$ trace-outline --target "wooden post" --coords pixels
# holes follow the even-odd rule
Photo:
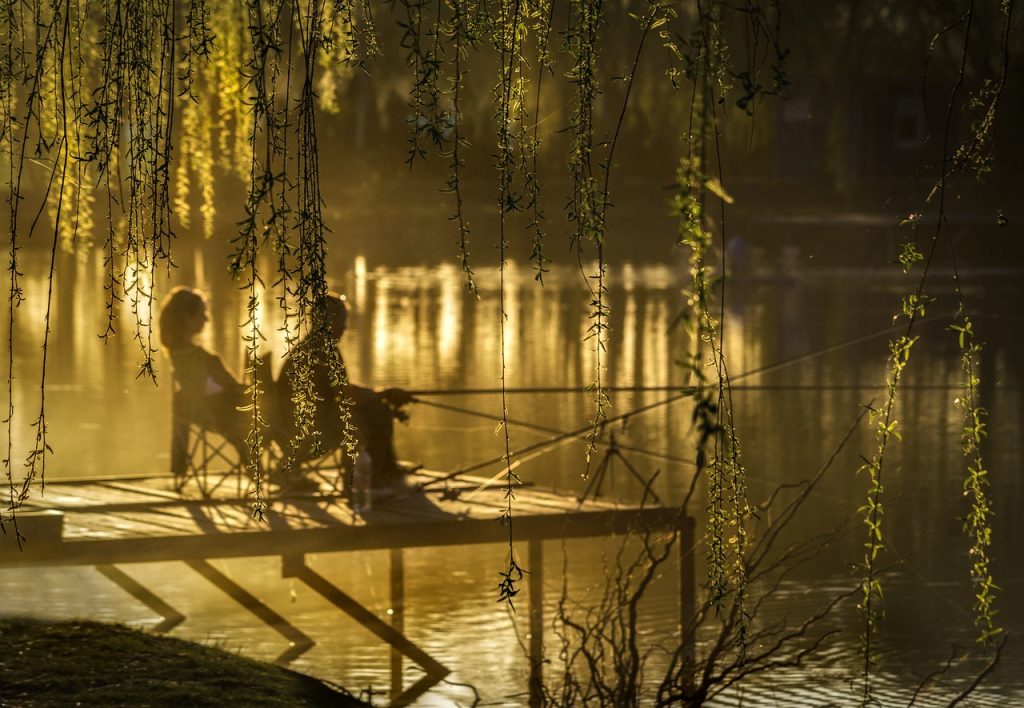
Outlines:
[[[542,540],[532,538],[528,543],[529,626],[530,630],[529,652],[530,668],[529,687],[531,708],[535,708],[543,705],[543,628],[543,563]]]
[[[679,564],[680,637],[684,663],[692,669],[696,667],[696,628],[694,624],[696,617],[697,586],[695,560],[695,520],[689,516],[681,516],[677,526],[677,540]]]
[[[403,549],[394,547],[390,552],[390,591],[391,613],[391,626],[398,634],[404,634],[404,564]],[[391,683],[390,696],[392,701],[402,694],[403,688],[403,655],[394,645],[391,650]]]

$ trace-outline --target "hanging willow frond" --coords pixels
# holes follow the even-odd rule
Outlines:
[[[513,541],[513,508],[515,493],[520,481],[512,466],[513,453],[508,422],[506,339],[507,334],[506,289],[507,250],[509,246],[507,231],[507,216],[520,208],[520,196],[514,189],[515,150],[513,133],[510,125],[517,96],[513,83],[513,74],[519,50],[522,0],[500,0],[496,37],[499,53],[499,81],[494,88],[497,131],[497,151],[498,190],[497,199],[499,230],[498,235],[499,273],[499,330],[501,403],[500,430],[504,440],[505,486],[505,506],[500,517],[508,532],[508,568],[500,574],[502,579],[498,587],[500,601],[507,601],[511,607],[518,590],[517,583],[523,578],[523,570],[517,563]]]
[[[458,231],[458,254],[467,292],[479,294],[470,262],[469,241],[470,230],[465,214],[462,175],[465,165],[464,151],[468,146],[463,133],[463,94],[465,86],[464,67],[468,52],[479,41],[467,16],[465,0],[447,0],[448,21],[439,26],[439,32],[443,33],[451,44],[449,55],[450,70],[447,92],[451,100],[451,109],[445,121],[451,124],[452,135],[450,145],[442,153],[449,158],[449,173],[445,189],[453,195],[456,211],[448,218],[455,223]]]

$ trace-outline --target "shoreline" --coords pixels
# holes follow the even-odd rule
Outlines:
[[[82,620],[55,621],[15,616],[0,617],[0,704],[14,706],[79,705],[217,706],[232,705],[343,707],[370,705],[313,677],[217,648],[182,639],[166,637],[121,625]]]

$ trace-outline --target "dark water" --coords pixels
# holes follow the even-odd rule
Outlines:
[[[900,275],[866,268],[818,267],[793,251],[733,282],[727,300],[725,339],[752,499],[764,499],[777,485],[810,477],[823,464],[864,405],[880,401],[889,323],[908,284]],[[886,703],[906,703],[918,681],[945,661],[954,642],[969,647],[972,639],[967,555],[959,519],[966,511],[956,398],[960,378],[955,338],[946,330],[951,304],[941,297],[921,327],[898,410],[905,440],[893,444],[886,470],[888,560],[900,559],[886,581],[886,614],[880,639],[880,695]],[[56,284],[47,401],[53,450],[48,479],[162,472],[168,469],[169,404],[166,363],[160,358],[159,386],[134,379],[139,358],[125,310],[122,336],[105,345],[96,337],[103,327],[101,260],[64,255]],[[447,261],[416,267],[391,267],[358,260],[332,263],[337,288],[347,292],[356,313],[342,347],[355,382],[424,390],[497,387],[500,356],[497,272],[479,267],[480,300],[464,295],[458,270]],[[518,705],[526,701],[525,612],[513,617],[494,599],[505,550],[493,545],[407,552],[407,635],[453,670],[451,681],[475,685],[486,703]],[[986,449],[994,500],[994,570],[1001,589],[999,622],[1014,634],[1024,631],[1022,553],[1021,431],[1024,403],[1020,391],[1024,344],[1020,334],[1021,272],[975,268],[966,274],[965,286],[985,348],[981,373],[991,433]],[[592,379],[593,343],[584,343],[588,298],[578,269],[558,265],[539,289],[527,265],[509,266],[505,352],[509,387],[583,387]],[[688,383],[687,373],[675,363],[690,346],[686,329],[670,327],[683,303],[685,264],[675,256],[660,263],[618,263],[610,272],[612,324],[606,382],[617,387],[658,387]],[[281,579],[278,560],[260,558],[216,563],[319,642],[293,666],[354,689],[388,686],[388,650],[374,637],[300,585]],[[798,523],[801,534],[845,523],[849,533],[785,584],[766,610],[768,620],[811,611],[857,581],[850,567],[859,560],[863,535],[856,511],[867,490],[858,455],[871,455],[872,438],[863,430],[841,451],[821,489]],[[501,403],[495,394],[424,397],[491,416],[490,420],[419,404],[397,434],[400,456],[446,470],[502,454],[504,440],[494,432]],[[284,649],[282,640],[176,564],[148,564],[129,570],[189,617],[174,633],[270,660]],[[156,622],[149,613],[92,570],[0,571],[4,613],[94,617],[146,626]],[[840,632],[814,668],[774,672],[721,702],[778,705],[855,702],[848,682],[857,675],[859,619],[851,602],[831,622]],[[637,451],[625,453],[645,477],[661,471],[652,488],[667,501],[680,501],[693,475],[690,401],[684,399],[632,417],[616,434]],[[36,360],[42,332],[45,255],[26,250],[26,303],[18,313],[15,391],[15,460],[29,448],[38,388]],[[226,278],[219,256],[181,250],[172,282],[196,285],[211,295],[212,320],[201,340],[238,372],[243,354],[238,329],[244,297]],[[582,603],[597,596],[614,542],[588,541],[546,546],[545,589],[550,608],[562,590],[563,559],[569,569],[568,587]],[[387,555],[381,552],[313,556],[311,565],[379,614],[387,611]],[[586,426],[592,406],[580,393],[512,394],[509,417],[561,431]],[[525,482],[575,493],[582,488],[584,445],[577,441],[525,462],[518,471]],[[644,604],[640,630],[650,643],[671,641],[678,607],[675,569],[667,567]],[[979,706],[1024,701],[1024,656],[1011,638],[1002,663],[978,699]],[[614,393],[612,414],[621,414],[671,396],[655,390]],[[421,705],[469,704],[472,691],[444,683],[421,700]],[[640,489],[620,465],[611,472],[609,496],[635,501]],[[548,437],[514,424],[510,427],[514,449]],[[920,700],[949,701],[959,684],[950,682]],[[261,313],[265,333],[275,331],[279,317],[269,305]],[[654,652],[648,677],[655,682],[665,656]],[[937,294],[948,292],[948,273],[939,270]],[[270,336],[278,361],[284,344]],[[419,674],[407,667],[407,685]],[[975,665],[958,666],[961,678]],[[477,474],[501,473],[496,465]]]

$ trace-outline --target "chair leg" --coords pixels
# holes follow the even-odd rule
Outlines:
[[[194,478],[201,497],[209,499],[234,474],[236,482],[236,493],[240,496],[244,493],[242,480],[245,475],[245,466],[239,456],[232,454],[233,448],[232,444],[218,436],[214,440],[209,436],[217,434],[190,424],[187,430],[187,437],[185,451],[185,473],[183,479]],[[227,466],[224,474],[212,473],[211,467],[219,461]],[[183,482],[179,487],[185,487]]]

